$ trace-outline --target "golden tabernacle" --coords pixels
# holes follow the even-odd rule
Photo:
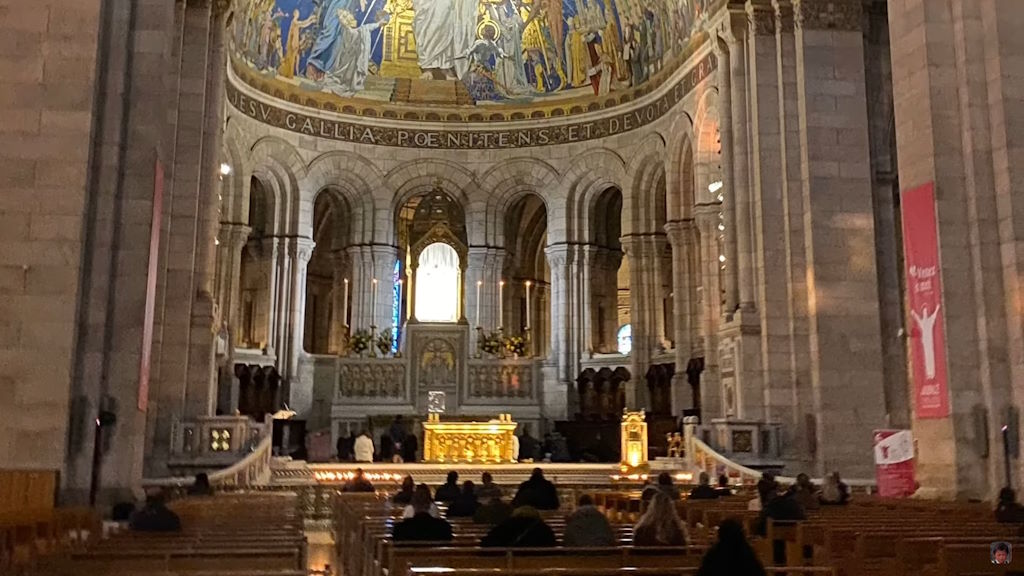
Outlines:
[[[428,462],[447,463],[514,463],[513,453],[514,431],[517,425],[512,419],[510,414],[501,414],[498,419],[487,422],[441,422],[438,414],[429,414],[427,422],[423,423],[424,433],[424,460]]]

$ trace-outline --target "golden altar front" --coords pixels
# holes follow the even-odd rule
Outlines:
[[[512,419],[510,414],[501,414],[498,419],[485,422],[441,422],[439,414],[431,413],[424,425],[424,458],[425,462],[487,464],[510,463],[515,461],[513,457],[514,431],[517,425]]]

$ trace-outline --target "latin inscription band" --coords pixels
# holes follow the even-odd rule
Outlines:
[[[658,99],[642,107],[607,118],[590,122],[581,122],[552,127],[498,130],[430,130],[384,127],[355,122],[324,119],[282,109],[262,101],[253,99],[242,93],[231,83],[227,83],[227,97],[232,106],[241,113],[263,123],[296,133],[344,142],[408,148],[441,149],[510,149],[573,143],[612,136],[638,129],[662,117],[717,68],[717,61],[713,53],[693,67],[677,84]]]

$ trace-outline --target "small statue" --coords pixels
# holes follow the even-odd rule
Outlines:
[[[683,439],[679,432],[672,433],[667,433],[666,437],[668,448],[667,450],[669,458],[681,458],[684,452]]]

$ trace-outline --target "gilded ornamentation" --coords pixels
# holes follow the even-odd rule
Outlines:
[[[512,436],[517,425],[508,414],[499,415],[498,419],[487,422],[441,422],[438,414],[431,414],[424,424],[424,460],[428,462],[447,463],[502,463],[513,462],[513,443]]]
[[[860,0],[793,0],[796,27],[807,30],[816,29],[831,29],[845,31],[859,31],[862,27],[862,5]]]

